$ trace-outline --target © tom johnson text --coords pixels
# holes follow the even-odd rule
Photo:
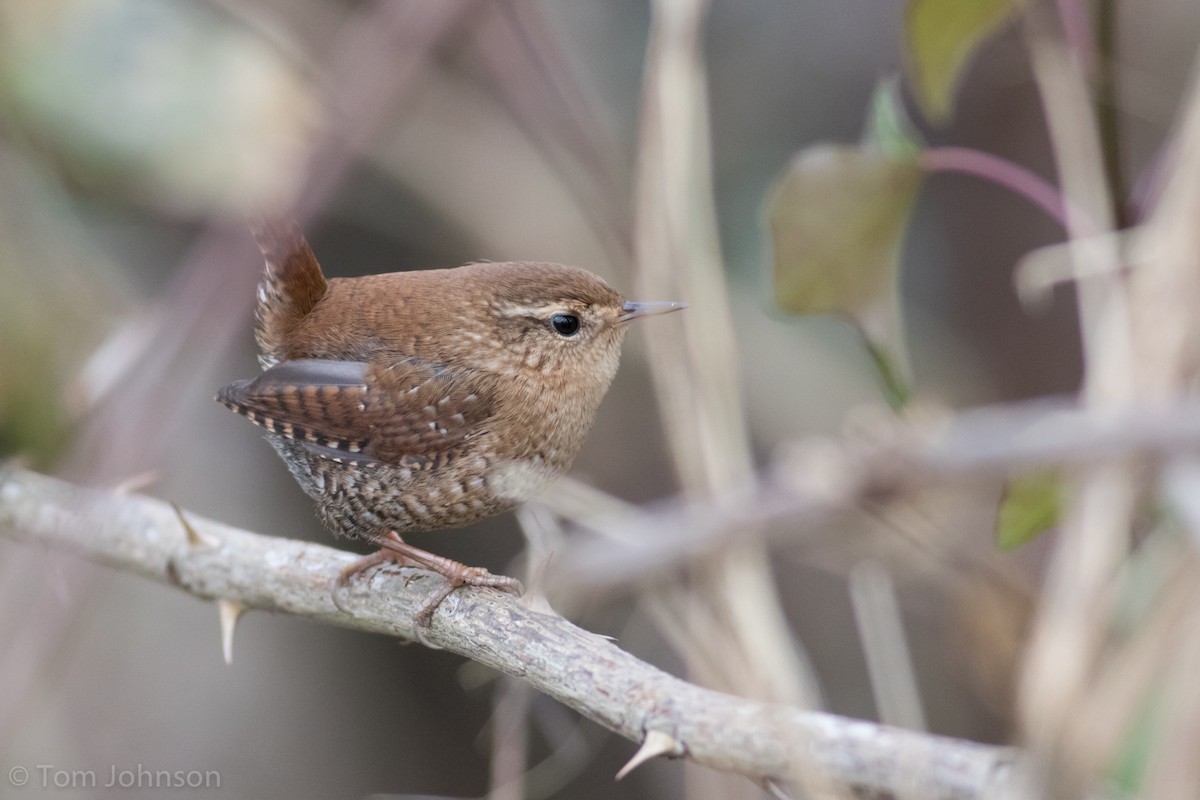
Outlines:
[[[39,764],[32,767],[14,766],[8,772],[8,781],[14,788],[32,785],[41,788],[79,789],[83,788],[160,789],[183,788],[190,789],[221,788],[222,784],[221,774],[215,770],[152,770],[139,763],[133,766],[125,767],[113,764],[107,770],[75,769],[64,769],[52,764]]]

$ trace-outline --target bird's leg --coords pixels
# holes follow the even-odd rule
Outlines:
[[[354,562],[342,570],[335,585],[334,596],[337,606],[337,592],[357,573],[386,561],[393,561],[403,566],[417,566],[437,573],[447,579],[446,585],[424,603],[414,618],[415,631],[418,639],[427,646],[436,647],[424,636],[430,624],[433,613],[444,599],[456,589],[463,585],[494,588],[517,594],[523,593],[523,587],[517,579],[508,576],[494,575],[484,568],[468,566],[449,558],[431,553],[407,543],[393,530],[386,534],[367,537],[370,542],[380,547],[378,551]]]

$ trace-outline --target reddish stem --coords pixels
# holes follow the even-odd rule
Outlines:
[[[1027,169],[998,156],[969,148],[953,147],[938,147],[924,150],[917,159],[921,167],[930,172],[956,172],[975,176],[1004,187],[1023,197],[1047,213],[1069,232],[1071,217],[1094,230],[1094,227],[1080,211],[1072,206],[1058,188]]]

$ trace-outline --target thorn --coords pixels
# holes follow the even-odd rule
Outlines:
[[[649,730],[646,735],[639,750],[634,755],[617,774],[615,779],[620,780],[643,763],[655,757],[662,755],[670,755],[679,756],[684,754],[684,748],[670,734],[655,730]]]
[[[189,546],[199,548],[214,548],[219,546],[220,541],[214,537],[202,534],[195,529],[188,521],[185,517],[182,509],[175,502],[170,502],[171,507],[175,512],[185,532],[186,538]]]
[[[221,630],[222,650],[225,663],[230,666],[232,662],[233,641],[236,624],[247,608],[242,604],[234,601],[218,598],[217,603]]]

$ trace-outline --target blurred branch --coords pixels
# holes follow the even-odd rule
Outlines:
[[[1103,164],[1110,191],[1113,218],[1117,229],[1127,228],[1131,223],[1128,212],[1128,189],[1123,171],[1118,78],[1118,16],[1116,0],[1099,0],[1096,4],[1095,47],[1095,101],[1097,120],[1103,155]]]
[[[1088,694],[1094,676],[1106,660],[1111,619],[1101,612],[1114,578],[1133,545],[1133,528],[1143,497],[1133,463],[1114,459],[1086,465],[1073,476],[1057,537],[1048,564],[1045,582],[1020,671],[1017,707],[1024,738],[1038,762],[1037,771],[1045,790],[1065,795],[1084,793],[1093,777],[1081,764],[1103,765],[1107,753],[1081,753],[1080,739],[1071,735],[1072,722],[1090,705]],[[1100,416],[1130,409],[1145,397],[1129,288],[1120,271],[1122,259],[1115,237],[1103,235],[1116,231],[1113,188],[1105,178],[1103,141],[1083,66],[1068,51],[1044,10],[1030,5],[1026,14],[1026,34],[1033,70],[1058,171],[1058,183],[1068,200],[1068,247],[1076,276],[1095,275],[1075,283],[1084,369],[1080,400]],[[1081,220],[1071,209],[1088,215]]]
[[[788,446],[773,471],[775,479],[719,503],[674,503],[632,519],[614,512],[611,526],[604,518],[588,520],[585,526],[608,535],[575,546],[557,557],[553,588],[570,588],[572,595],[597,595],[662,580],[665,574],[755,538],[788,538],[792,543],[817,541],[840,515],[930,487],[1003,479],[1024,471],[1064,465],[1083,465],[1140,455],[1176,455],[1200,450],[1200,410],[1194,402],[1167,408],[1136,408],[1120,412],[1089,410],[1063,400],[1037,400],[963,412],[921,428],[898,423],[876,432],[874,438],[835,444],[815,439]],[[545,499],[555,509],[553,494]],[[789,525],[769,525],[786,520]]]
[[[673,742],[672,754],[763,782],[804,769],[820,769],[833,778],[870,793],[906,791],[925,798],[973,798],[1009,781],[1015,756],[1013,750],[912,732],[831,715],[746,700],[698,687],[673,677],[627,654],[603,637],[583,631],[557,615],[530,611],[515,598],[490,590],[461,589],[445,601],[434,616],[428,637],[439,646],[521,679],[601,725],[629,739]],[[414,614],[442,580],[415,569],[390,569],[351,583],[342,598],[350,614],[337,610],[330,596],[334,578],[356,556],[323,546],[247,532],[179,512],[161,500],[82,488],[17,468],[0,468],[0,537],[58,549],[178,588],[204,600],[222,600],[242,607],[284,612],[321,622],[393,636],[412,637]]]
[[[292,210],[301,222],[317,214],[330,200],[347,170],[391,113],[396,113],[396,100],[408,90],[438,46],[463,22],[478,0],[457,0],[438,4],[379,2],[365,4],[338,33],[326,63],[328,115],[333,121],[326,136],[313,153],[303,187]]]
[[[537,148],[575,202],[616,269],[625,269],[631,257],[629,223],[624,208],[626,191],[623,184],[626,167],[613,142],[579,82],[540,5],[506,0],[473,17],[472,34],[478,39],[478,49],[507,104],[514,121]]]
[[[754,466],[738,379],[739,359],[719,240],[713,177],[704,42],[707,0],[657,0],[651,4],[652,16],[644,66],[635,199],[634,246],[638,292],[648,297],[668,297],[687,302],[692,309],[676,325],[648,338],[647,352],[661,418],[685,496],[717,503],[753,484]],[[810,703],[818,693],[815,676],[783,613],[769,559],[757,541],[747,541],[743,546],[725,549],[719,560],[695,564],[693,589],[678,587],[646,601],[658,608],[660,623],[692,672],[721,687],[742,694],[789,703]],[[705,642],[721,642],[721,647],[704,647]]]

